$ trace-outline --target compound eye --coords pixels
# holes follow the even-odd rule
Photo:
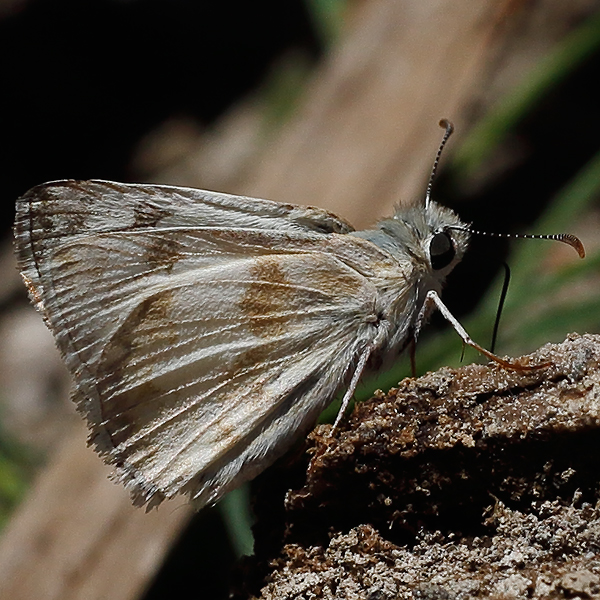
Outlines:
[[[439,232],[434,235],[430,243],[429,249],[431,265],[434,270],[439,270],[445,268],[451,263],[455,256],[455,249],[451,238],[447,232]]]

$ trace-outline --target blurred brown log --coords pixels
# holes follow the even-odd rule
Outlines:
[[[361,227],[390,212],[393,202],[421,197],[440,133],[435,123],[443,116],[455,121],[460,136],[495,98],[520,80],[546,52],[598,3],[590,1],[571,3],[549,0],[534,3],[515,0],[473,2],[469,0],[370,0],[357,7],[344,40],[321,67],[307,93],[298,115],[286,126],[264,155],[255,157],[252,178],[239,182],[237,191],[283,201],[314,204],[335,211]],[[106,480],[106,470],[98,459],[84,451],[83,435],[75,431],[42,475],[0,540],[0,597],[13,600],[84,599],[109,598],[119,600],[139,597],[190,513],[188,508],[175,510],[167,504],[151,514],[131,508],[126,492]]]
[[[343,43],[335,49],[309,88],[296,119],[288,125],[263,158],[251,181],[242,183],[243,192],[280,201],[318,205],[344,217],[358,228],[372,225],[377,219],[390,215],[396,203],[412,203],[423,196],[433,157],[441,136],[436,122],[445,117],[454,122],[457,133],[446,154],[460,144],[460,139],[490,106],[537,70],[540,61],[574,26],[599,7],[596,1],[565,3],[557,0],[488,2],[407,0],[403,1],[376,0],[363,3],[353,20],[354,26]]]
[[[190,514],[188,506],[177,509],[182,502],[169,502],[161,510],[147,513],[132,506],[127,491],[109,480],[110,471],[86,445],[86,431],[83,423],[72,427],[63,445],[43,471],[31,492],[4,531],[0,543],[0,598],[24,599],[121,599],[138,597],[154,574]]]

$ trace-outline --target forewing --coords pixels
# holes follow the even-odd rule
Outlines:
[[[330,400],[365,347],[375,336],[376,290],[361,270],[370,268],[372,244],[347,236],[321,233],[344,225],[323,211],[302,214],[303,208],[191,190],[153,186],[132,187],[104,182],[62,182],[32,189],[17,204],[16,238],[20,265],[31,293],[42,312],[76,381],[78,407],[88,416],[94,444],[132,490],[136,503],[156,503],[181,491],[188,492],[200,507],[263,469],[287,448],[296,432],[305,430]]]
[[[47,235],[58,236],[86,232],[112,232],[154,228],[196,227],[245,228],[285,231],[298,231],[328,233],[346,233],[353,230],[352,226],[332,213],[319,208],[279,203],[267,200],[225,194],[197,189],[162,185],[127,184],[98,180],[81,181],[63,180],[48,183],[32,188],[18,203],[28,205],[30,199],[35,199],[36,205],[23,207],[27,210],[38,210],[45,221],[39,223]]]

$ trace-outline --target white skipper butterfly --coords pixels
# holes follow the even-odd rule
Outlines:
[[[371,230],[356,231],[345,221],[325,210],[185,188],[156,185],[133,185],[102,181],[57,181],[34,187],[18,200],[15,233],[19,265],[33,301],[49,326],[75,382],[74,400],[89,422],[91,443],[131,491],[135,504],[152,506],[179,493],[187,493],[197,507],[216,501],[226,492],[261,472],[288,448],[297,436],[305,432],[346,383],[346,390],[339,420],[364,370],[372,363],[393,359],[414,340],[432,309],[440,310],[466,342],[508,367],[512,367],[474,343],[441,301],[439,295],[445,279],[466,252],[471,231],[454,212],[431,201],[431,184],[443,145],[453,129],[445,120],[446,133],[436,158],[424,203],[398,211]],[[570,235],[558,237],[583,252],[580,241]]]

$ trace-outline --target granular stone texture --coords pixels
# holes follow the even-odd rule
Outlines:
[[[347,533],[335,535],[326,548],[314,547],[305,549],[297,545],[289,545],[284,548],[284,557],[275,562],[275,569],[261,596],[265,600],[289,598],[304,599],[393,600],[397,599],[462,600],[473,598],[515,599],[528,598],[600,598],[600,511],[585,503],[581,507],[562,506],[557,502],[545,502],[533,507],[529,514],[511,511],[497,502],[488,520],[493,521],[494,533],[486,536],[466,538],[420,530],[412,547],[399,547],[385,540],[384,536],[368,525],[357,526]]]
[[[450,599],[475,598],[600,598],[600,515],[598,504],[600,464],[600,336],[571,334],[563,344],[546,346],[517,362],[522,365],[540,365],[539,369],[509,371],[497,365],[471,365],[456,369],[445,368],[417,379],[405,379],[398,388],[359,405],[347,422],[331,435],[330,425],[317,427],[310,436],[309,461],[304,484],[287,494],[277,510],[264,492],[257,500],[256,566],[268,574],[254,593],[263,599],[365,598],[370,600],[396,598]]]

